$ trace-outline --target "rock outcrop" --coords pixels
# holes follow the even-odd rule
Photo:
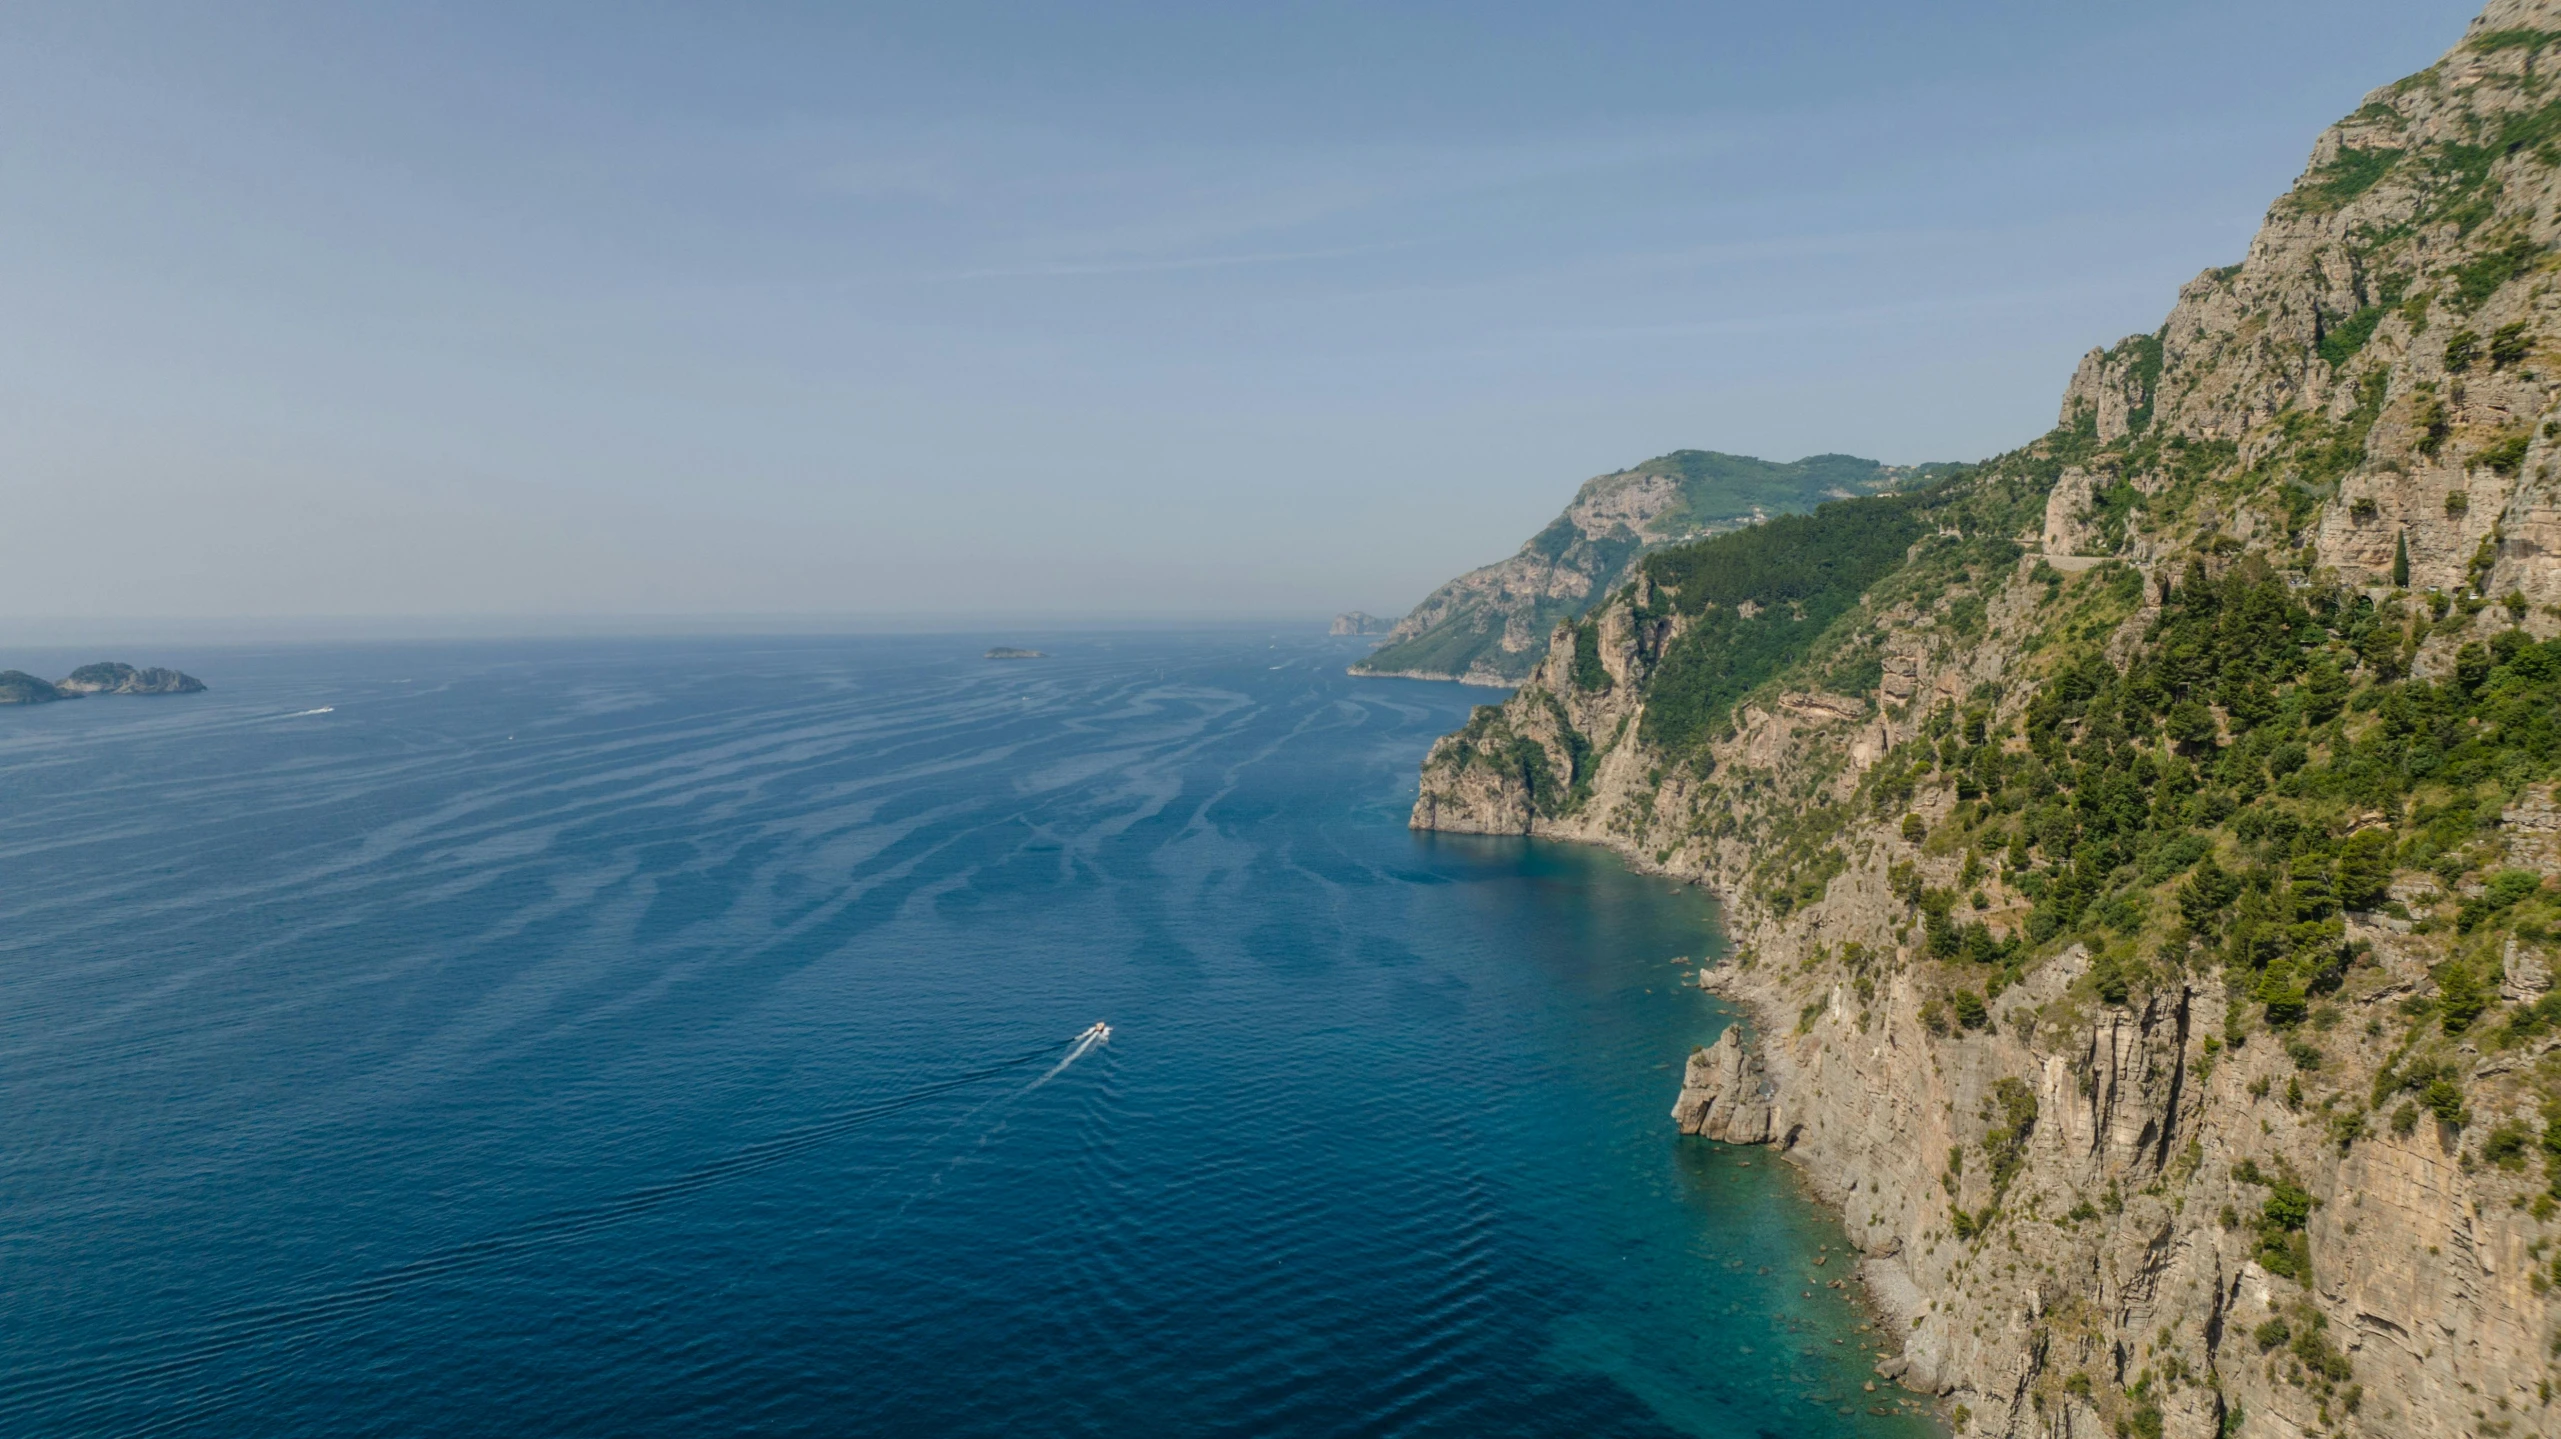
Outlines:
[[[1902,561],[1846,600],[1744,547],[1661,552],[1577,624],[1552,624],[1517,693],[1434,747],[1412,817],[1418,827],[1593,841],[1719,892],[1736,952],[1702,977],[1750,1018],[1691,1055],[1672,1117],[1684,1134],[1782,1147],[1844,1215],[1871,1292],[1906,1336],[1894,1376],[1959,1403],[1963,1432],[2012,1435],[2561,1435],[2561,996],[2561,825],[2553,799],[2561,731],[2561,103],[2561,0],[2496,0],[2438,65],[2383,90],[2326,134],[2239,264],[2191,281],[2161,331],[2090,353],[2069,382],[2055,433],[1872,514],[1913,536]]]
[[[1683,1088],[1672,1113],[1680,1132],[1736,1143],[1760,1144],[1771,1140],[1773,1088],[1757,1055],[1743,1048],[1739,1029],[1728,1028],[1714,1045],[1695,1050],[1688,1061]]]

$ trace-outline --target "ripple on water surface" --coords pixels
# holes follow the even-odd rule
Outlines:
[[[211,694],[0,712],[0,795],[25,822],[0,839],[0,1060],[11,1077],[0,1191],[12,1282],[0,1300],[0,1431],[57,1434],[1015,1434],[1924,1435],[1932,1428],[1868,1378],[1865,1317],[1811,1265],[1843,1233],[1767,1156],[1675,1137],[1665,1117],[1684,1055],[1725,1021],[1670,963],[1714,952],[1713,914],[1700,897],[1576,848],[1406,832],[1419,758],[1487,692],[1342,675],[1357,642],[1227,633],[1030,637],[1054,659],[988,664],[989,636],[303,648],[176,655]],[[1052,1073],[1097,1018],[1114,1036]]]

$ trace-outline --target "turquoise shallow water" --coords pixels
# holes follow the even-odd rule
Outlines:
[[[1356,642],[1228,633],[316,647],[165,654],[216,686],[191,700],[97,700],[0,713],[0,1075],[1,1432],[16,1434],[1011,1434],[1922,1435],[1922,1419],[1873,1414],[1853,1302],[1806,1282],[1839,1229],[1770,1158],[1676,1137],[1665,1120],[1683,1055],[1726,1022],[1672,962],[1715,950],[1705,899],[1577,847],[1411,835],[1403,826],[1420,755],[1487,692],[1342,675]],[[1056,659],[990,664],[977,650],[1030,638]],[[1102,1018],[1114,1037],[1061,1070],[1071,1036]]]

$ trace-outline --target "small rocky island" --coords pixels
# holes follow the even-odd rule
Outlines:
[[[1048,658],[1045,652],[1034,649],[999,646],[985,650],[984,658],[992,660],[1031,660]]]
[[[122,695],[158,695],[198,693],[207,688],[200,680],[171,668],[134,666],[113,661],[83,665],[59,681],[47,681],[15,668],[0,672],[0,705],[42,703],[101,694]]]

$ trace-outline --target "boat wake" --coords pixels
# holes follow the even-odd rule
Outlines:
[[[1039,1088],[1065,1071],[1078,1060],[1109,1041],[1112,1031],[1107,1023],[1098,1021],[1080,1034],[1067,1052],[1053,1068],[1032,1083],[1025,1092]]]
[[[914,1190],[892,1210],[881,1216],[864,1235],[866,1245],[903,1221],[912,1209],[939,1196],[950,1177],[994,1145],[1010,1127],[1013,1106],[1109,1041],[1112,1031],[1107,1023],[1098,1021],[1074,1038],[1067,1051],[1054,1066],[1020,1090],[991,1099],[962,1117],[953,1130],[963,1129],[991,1108],[999,1114],[996,1123],[981,1133],[973,1147],[948,1159],[925,1184]]]

